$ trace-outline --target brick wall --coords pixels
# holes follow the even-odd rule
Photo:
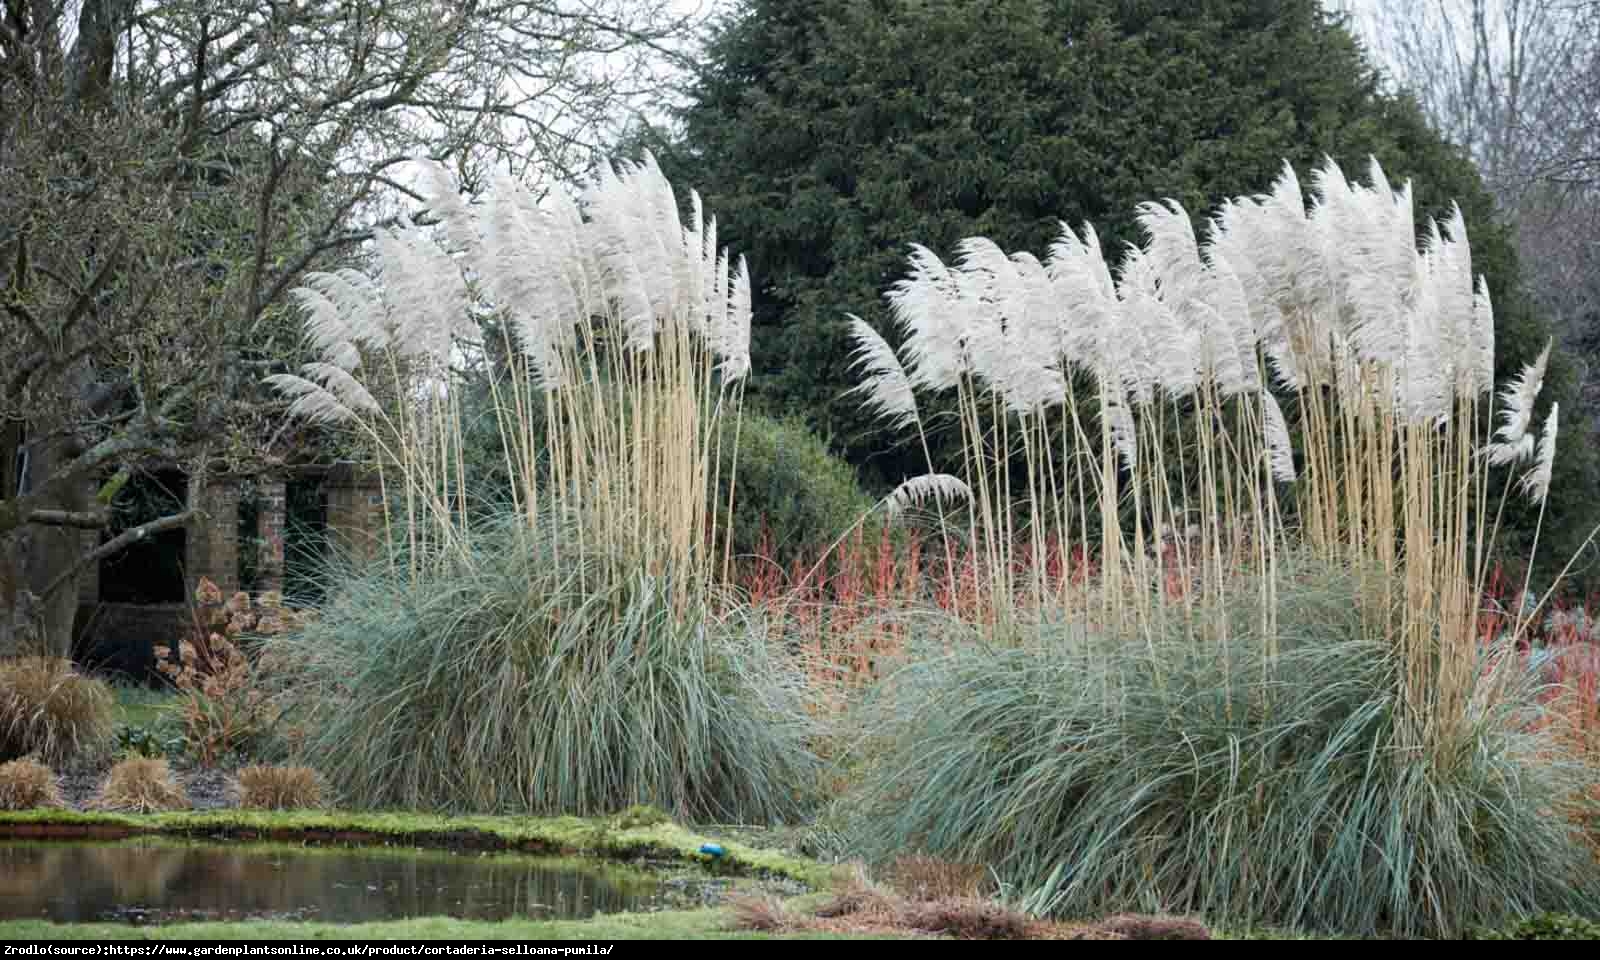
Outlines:
[[[259,482],[259,495],[257,519],[257,535],[261,542],[256,586],[257,592],[282,591],[284,579],[286,504],[286,483],[281,479],[264,479]]]
[[[204,519],[192,526],[187,539],[185,565],[188,595],[192,596],[202,577],[208,578],[220,588],[225,596],[239,589],[238,518],[239,490],[232,482],[209,482],[201,489],[199,483],[191,482],[189,503],[197,506],[205,515]]]
[[[327,499],[327,523],[329,536],[338,549],[348,551],[354,557],[369,561],[380,554],[383,544],[384,507],[380,486],[375,475],[358,472],[349,468],[342,468],[329,474],[324,483]]]

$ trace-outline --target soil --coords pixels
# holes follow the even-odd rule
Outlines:
[[[190,768],[174,767],[174,776],[184,788],[194,810],[228,809],[237,806],[230,787],[230,773],[224,770],[194,767]],[[74,767],[61,775],[60,781],[64,798],[70,808],[80,811],[91,810],[94,796],[110,768],[109,762],[90,766]]]

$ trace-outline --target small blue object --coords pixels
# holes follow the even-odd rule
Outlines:
[[[712,843],[706,843],[699,848],[699,852],[710,856],[716,858],[723,856],[724,850],[722,846]]]

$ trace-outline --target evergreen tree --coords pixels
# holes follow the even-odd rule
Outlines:
[[[1471,161],[1431,130],[1414,101],[1384,93],[1378,74],[1344,24],[1314,0],[745,0],[714,29],[704,66],[674,136],[643,135],[676,182],[695,183],[718,214],[722,239],[748,255],[757,285],[752,391],[768,405],[802,415],[868,477],[892,481],[923,469],[920,450],[872,424],[846,392],[854,385],[845,313],[857,313],[894,339],[883,295],[902,274],[911,241],[949,257],[960,238],[977,235],[1043,255],[1063,223],[1093,222],[1114,262],[1124,244],[1138,241],[1134,208],[1143,201],[1174,197],[1200,220],[1223,198],[1265,192],[1287,159],[1303,177],[1329,155],[1357,178],[1374,155],[1394,181],[1413,180],[1418,217],[1443,216],[1459,201],[1469,227],[1475,271],[1486,275],[1497,311],[1498,379],[1512,375],[1542,349],[1547,335],[1519,288],[1515,250]],[[1588,532],[1598,471],[1587,443],[1564,441],[1540,554],[1563,563]],[[1539,413],[1553,400],[1576,412],[1575,378],[1569,364],[1553,363]],[[1515,549],[1532,532],[1533,516],[1510,504],[1501,544]]]

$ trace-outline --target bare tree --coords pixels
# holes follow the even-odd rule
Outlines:
[[[105,527],[111,493],[152,454],[180,462],[194,475],[245,469],[284,456],[280,419],[258,386],[263,375],[294,356],[298,339],[283,297],[305,271],[358,255],[373,226],[406,210],[403,161],[422,154],[451,163],[469,182],[491,164],[516,176],[573,176],[587,167],[629,107],[656,92],[692,21],[673,14],[669,0],[120,0],[0,0],[0,655],[29,641],[59,655],[69,647],[77,570],[125,542],[83,551],[81,530]],[[138,537],[193,522],[190,508],[128,533]]]

